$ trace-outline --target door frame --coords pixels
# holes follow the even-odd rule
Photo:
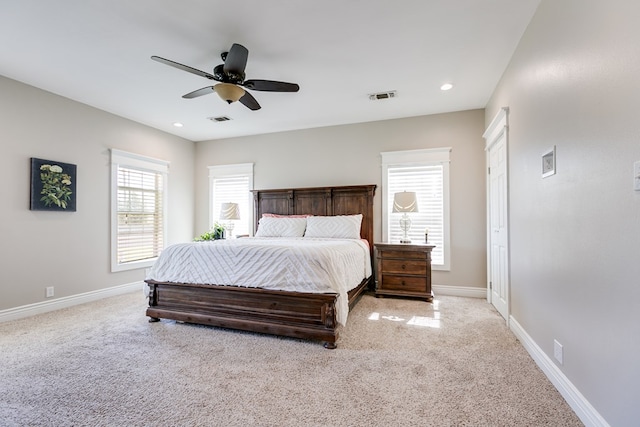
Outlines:
[[[506,176],[506,212],[504,212],[506,220],[507,269],[506,280],[506,309],[507,311],[506,322],[509,326],[510,310],[510,298],[511,294],[510,289],[510,232],[509,209],[509,148],[508,121],[509,107],[502,107],[485,131],[482,138],[485,140],[486,184],[486,211],[487,265],[487,301],[492,304],[492,290],[490,285],[492,281],[491,272],[492,272],[491,229],[491,200],[489,167],[490,163],[490,156],[489,152],[492,146],[504,135],[504,141],[506,154],[505,158]]]

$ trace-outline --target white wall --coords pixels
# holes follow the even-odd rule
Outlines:
[[[543,0],[486,110],[485,125],[489,123],[500,107],[510,106],[509,129],[511,252],[511,303],[513,316],[552,360],[554,340],[564,345],[564,364],[558,367],[611,426],[637,425],[640,415],[640,251],[640,192],[633,190],[633,162],[640,159],[640,3],[633,1],[563,0]],[[541,179],[541,155],[554,144],[557,148],[557,175]]]
[[[193,230],[194,143],[0,76],[0,139],[2,158],[0,170],[2,208],[0,212],[0,310],[18,307],[45,301],[45,286],[55,286],[55,299],[139,281],[144,278],[144,271],[140,270],[111,274],[110,269],[110,183],[109,148],[116,148],[170,161],[169,192],[170,201],[168,239],[170,243],[192,239]],[[77,212],[29,211],[30,157],[77,164]]]
[[[251,162],[255,163],[255,188],[260,189],[341,185],[378,184],[374,203],[376,241],[381,238],[381,152],[388,151],[453,146],[451,157],[451,213],[452,259],[450,272],[434,272],[433,281],[434,285],[443,285],[482,288],[486,286],[484,146],[482,135],[484,128],[484,110],[471,110],[462,112],[270,134],[196,143],[196,227],[200,232],[208,229],[208,189],[207,166]]]

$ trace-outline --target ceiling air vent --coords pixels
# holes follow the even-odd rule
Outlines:
[[[231,118],[224,116],[221,116],[217,117],[208,117],[208,119],[214,122],[224,122],[232,120]]]
[[[373,101],[387,99],[393,98],[397,97],[397,91],[392,91],[384,92],[372,94],[369,95],[369,99]]]

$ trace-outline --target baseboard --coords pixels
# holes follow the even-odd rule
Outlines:
[[[486,288],[470,287],[455,286],[439,285],[432,285],[432,289],[435,296],[442,295],[455,296],[477,298],[486,298]]]
[[[123,294],[135,291],[142,291],[145,283],[140,281],[99,290],[55,299],[4,310],[0,310],[0,323],[32,316],[81,304],[98,300],[104,298]]]
[[[539,367],[568,403],[586,427],[610,427],[606,421],[577,389],[552,360],[536,343],[526,332],[516,320],[511,316],[509,324],[511,329],[514,334],[520,341]]]

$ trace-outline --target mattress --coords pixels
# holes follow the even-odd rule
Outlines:
[[[149,272],[146,279],[161,282],[211,284],[310,293],[338,293],[336,316],[338,323],[344,325],[348,315],[348,292],[372,274],[370,250],[366,241],[357,239],[313,238],[306,237],[294,238],[269,238],[252,237],[245,238],[176,244],[165,249]]]

